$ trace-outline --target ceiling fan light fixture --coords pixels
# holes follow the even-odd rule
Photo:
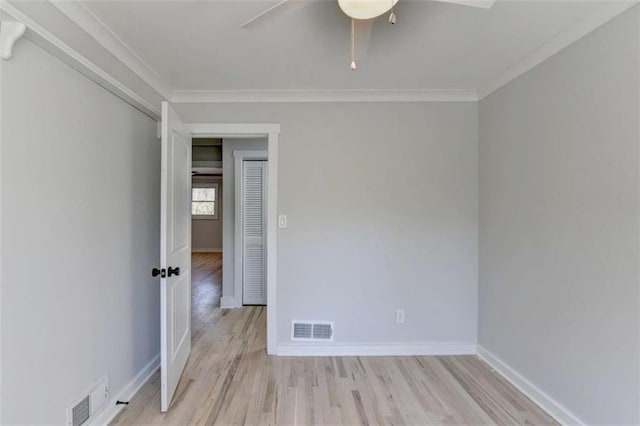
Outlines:
[[[373,19],[389,12],[398,1],[399,0],[338,0],[339,7],[349,18],[364,20]]]

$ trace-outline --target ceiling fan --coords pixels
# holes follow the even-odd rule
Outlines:
[[[394,8],[399,0],[337,0],[339,6],[343,13],[351,19],[351,61],[350,66],[352,70],[356,70],[356,39],[359,48],[360,56],[365,56],[367,51],[374,19],[389,12],[388,20],[389,24],[395,24],[397,20]],[[281,13],[289,12],[295,9],[309,5],[311,1],[289,0],[280,0],[279,2],[242,24],[240,28],[249,29],[254,29]],[[488,9],[492,7],[496,0],[430,0],[434,1]]]

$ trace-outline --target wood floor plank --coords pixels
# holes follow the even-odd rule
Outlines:
[[[112,425],[340,425],[420,425],[557,424],[552,418],[475,356],[419,357],[272,357],[266,355],[266,308],[257,306],[228,310],[219,309],[222,274],[222,254],[198,253],[192,257],[192,351],[168,414],[160,412],[160,375],[157,371],[132,399],[129,405],[113,420]]]

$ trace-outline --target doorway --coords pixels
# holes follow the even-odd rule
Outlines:
[[[203,138],[193,137],[192,142],[191,234],[192,248],[192,312],[201,312],[205,308],[234,308],[251,305],[267,305],[266,273],[267,251],[266,219],[268,168],[267,138]]]
[[[169,409],[178,384],[187,363],[192,346],[191,300],[191,216],[193,207],[192,180],[192,138],[227,138],[266,137],[268,157],[271,163],[267,173],[268,183],[266,189],[266,281],[267,294],[266,326],[266,348],[268,354],[276,354],[276,263],[277,168],[279,125],[259,124],[185,124],[169,102],[162,102],[161,141],[161,210],[160,249],[161,267],[156,273],[161,276],[160,297],[160,309],[161,351],[160,355],[161,399],[161,412]],[[212,191],[203,191],[203,199],[197,199],[197,203],[211,203]],[[211,207],[201,206],[205,211]]]
[[[271,355],[277,355],[276,309],[277,305],[277,234],[278,165],[278,149],[280,129],[280,124],[260,123],[186,123],[185,127],[193,138],[206,137],[223,139],[223,152],[225,143],[235,143],[245,139],[266,138],[267,144],[267,156],[268,160],[266,198],[266,261],[265,266],[266,270],[267,328],[267,353]],[[223,287],[222,308],[227,303]],[[234,307],[241,306],[237,301],[233,299]]]
[[[220,307],[220,300],[222,295],[223,263],[223,253],[224,202],[223,177],[222,139],[218,138],[192,138],[191,201],[192,303],[191,310],[194,333],[205,324],[212,314],[212,310]]]

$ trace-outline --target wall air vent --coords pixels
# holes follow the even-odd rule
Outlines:
[[[291,341],[318,341],[329,342],[333,341],[334,323],[325,321],[293,321],[292,322],[292,332]]]
[[[72,413],[71,426],[80,426],[84,424],[91,416],[90,403],[90,396],[87,396],[84,398],[72,408]]]
[[[107,374],[89,389],[84,396],[73,405],[67,409],[67,426],[82,426],[94,421],[95,417],[108,405],[110,394],[109,382]]]

